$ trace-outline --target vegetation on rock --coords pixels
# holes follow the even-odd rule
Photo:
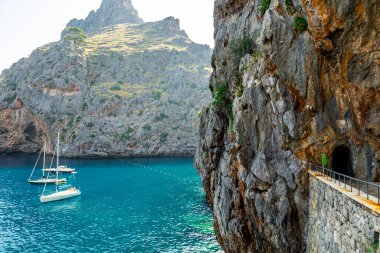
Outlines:
[[[269,7],[271,2],[271,0],[260,0],[259,10],[262,16],[263,15],[264,15],[266,11]]]
[[[294,20],[294,25],[293,25],[295,30],[300,31],[300,32],[305,30],[306,29],[308,25],[306,20],[304,18],[300,17],[296,17]]]
[[[83,43],[85,42],[87,37],[86,35],[81,28],[75,27],[69,27],[68,29],[67,27],[67,32],[65,36],[65,39],[70,41],[74,41],[76,43]]]
[[[214,88],[213,95],[213,104],[217,107],[215,108],[220,108],[223,104],[227,94],[228,90],[228,85],[225,83],[221,83],[223,84],[219,84]]]

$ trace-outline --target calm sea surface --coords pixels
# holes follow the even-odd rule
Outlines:
[[[180,158],[85,160],[65,160],[61,162],[77,168],[78,174],[65,176],[70,184],[81,188],[82,195],[77,198],[44,204],[40,204],[39,199],[43,187],[33,186],[26,182],[32,170],[36,156],[0,156],[0,252],[221,252],[214,234],[211,212],[206,204],[200,180],[192,165],[192,159]],[[37,177],[42,173],[38,170]]]

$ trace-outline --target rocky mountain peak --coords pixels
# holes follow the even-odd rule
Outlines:
[[[74,19],[70,21],[67,25],[67,27],[78,27],[83,29],[86,34],[96,33],[100,29],[107,26],[126,23],[139,24],[143,23],[143,20],[139,16],[137,11],[132,4],[131,0],[103,0],[100,7],[97,11],[91,11],[87,17],[87,18],[83,20]]]
[[[128,23],[142,23],[143,21],[139,16],[137,11],[132,4],[131,0],[103,0],[99,9],[97,12],[103,18],[106,23],[109,22],[109,24]]]
[[[173,18],[175,17],[170,16],[161,21],[163,26],[163,28],[174,31],[179,31],[180,29],[179,19]]]

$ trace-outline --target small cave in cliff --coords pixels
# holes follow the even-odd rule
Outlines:
[[[334,150],[332,154],[332,160],[331,165],[334,171],[349,176],[354,177],[354,175],[352,165],[352,157],[350,148],[349,148],[345,146],[339,146],[334,149]]]
[[[24,132],[24,133],[28,138],[33,140],[36,139],[37,134],[37,130],[33,123],[31,121],[25,128],[23,132]]]

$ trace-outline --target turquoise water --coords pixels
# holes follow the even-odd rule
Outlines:
[[[81,187],[82,195],[73,199],[45,204],[39,204],[39,197],[43,187],[29,185],[26,181],[35,162],[35,156],[0,156],[0,252],[220,252],[221,250],[216,241],[213,228],[212,214],[206,203],[200,181],[192,165],[192,159],[182,158],[169,158],[109,160],[65,160],[66,165],[77,167],[78,174],[66,176],[70,184]],[[138,166],[131,163],[140,164],[147,167]]]

